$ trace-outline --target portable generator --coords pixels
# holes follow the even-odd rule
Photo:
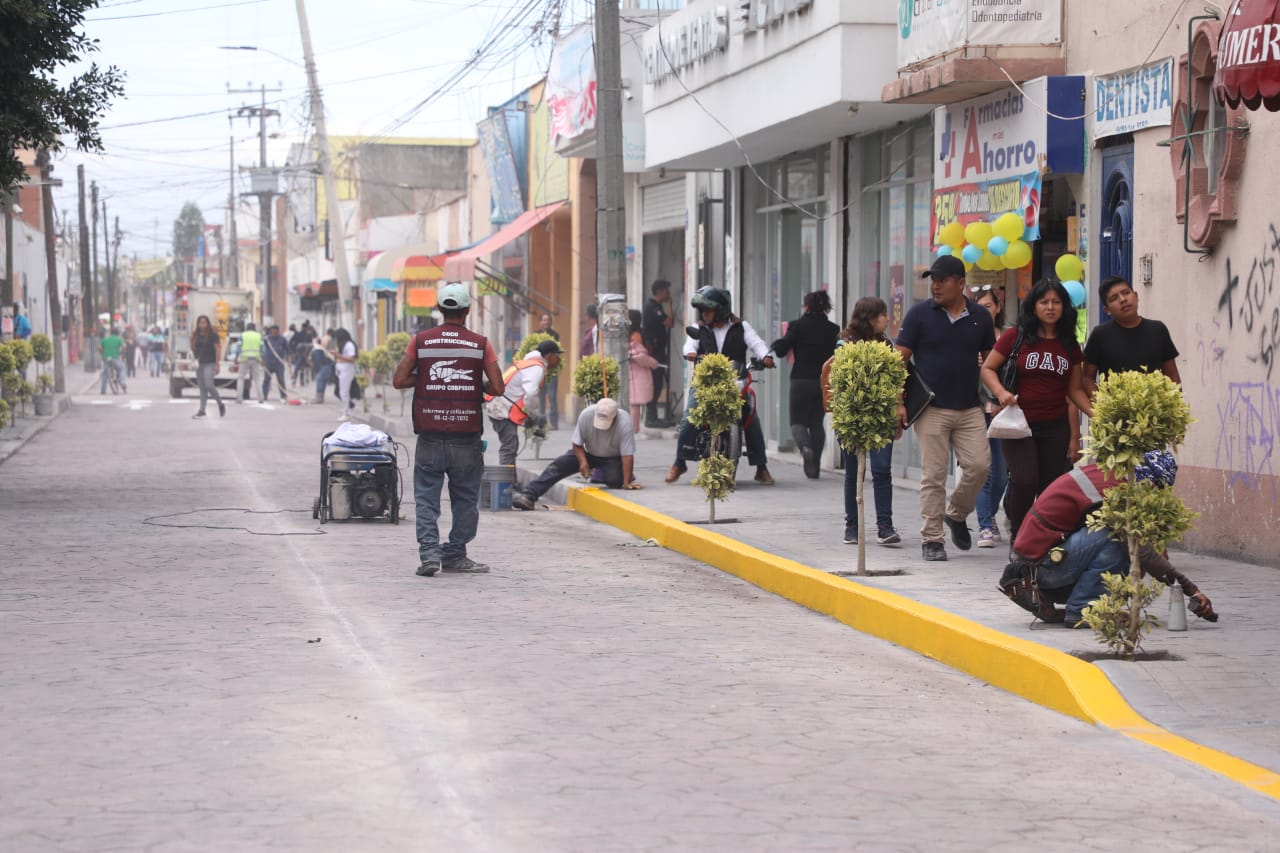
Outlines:
[[[389,439],[379,445],[355,446],[333,440],[331,431],[321,441],[320,493],[313,503],[313,517],[324,523],[331,521],[370,520],[386,518],[393,524],[398,524],[400,501],[400,475],[396,443]]]

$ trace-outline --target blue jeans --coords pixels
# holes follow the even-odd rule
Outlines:
[[[466,546],[477,534],[479,511],[478,504],[484,466],[481,435],[447,438],[419,435],[415,454],[414,485],[416,528],[420,559],[454,561],[466,557]],[[441,545],[438,527],[441,505],[441,492],[447,475],[452,524],[447,544]]]
[[[324,364],[317,368],[315,373],[315,377],[316,396],[323,400],[326,388],[332,379],[333,371],[333,362],[326,360]]]
[[[1106,573],[1128,575],[1129,555],[1124,544],[1113,539],[1111,530],[1091,531],[1087,528],[1081,528],[1068,536],[1062,546],[1068,555],[1061,563],[1043,562],[1037,570],[1037,585],[1048,592],[1048,598],[1059,600],[1066,594],[1065,607],[1068,621],[1079,621],[1082,611],[1106,592],[1102,577]],[[1052,591],[1061,591],[1056,596]]]
[[[523,491],[526,496],[535,501],[548,491],[561,480],[579,472],[579,463],[574,452],[570,451],[554,459],[535,480],[530,483]],[[619,457],[600,457],[590,454],[586,454],[588,465],[593,469],[601,469],[605,485],[615,489],[623,486],[622,461]]]
[[[205,413],[207,400],[211,397],[221,408],[222,402],[215,381],[217,364],[212,363],[198,365],[197,372],[197,382],[200,394],[200,402],[199,413]]]
[[[116,374],[117,380],[123,390],[125,387],[126,381],[125,366],[123,360],[119,358],[113,359],[104,359],[101,375],[100,388],[100,394],[105,394],[109,379],[109,373],[111,365],[116,366]]]
[[[161,375],[163,367],[164,353],[158,350],[153,350],[149,352],[149,372],[152,377],[157,377]]]
[[[892,474],[891,470],[893,443],[891,442],[885,446],[868,454],[868,460],[872,478],[876,516],[877,529],[881,531],[893,528],[892,511]],[[856,455],[849,454],[841,447],[841,452],[845,467],[844,492],[845,522],[847,526],[856,526],[858,522],[857,503],[858,464]]]
[[[286,391],[285,372],[285,365],[281,362],[277,361],[273,363],[265,365],[265,375],[262,388],[262,396],[264,400],[269,396],[271,381],[273,377],[277,380],[278,387],[281,399],[287,399]]]
[[[765,467],[767,463],[766,447],[760,422],[760,412],[758,407],[750,424],[745,430],[743,438],[749,463],[757,467]],[[677,441],[676,466],[685,467],[685,462],[699,460],[684,460],[680,449],[693,439],[691,434],[697,429],[688,419],[688,413],[697,405],[694,390],[690,386],[687,396],[685,411],[677,430]]]
[[[988,439],[991,456],[991,466],[987,480],[977,497],[976,507],[979,529],[995,530],[996,525],[996,515],[1001,505],[1007,485],[1008,473],[1000,441],[996,439]],[[987,423],[990,424],[991,416],[987,415]]]

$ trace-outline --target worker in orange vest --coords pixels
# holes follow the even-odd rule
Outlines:
[[[527,422],[531,425],[545,428],[546,422],[539,407],[539,391],[544,383],[547,371],[558,366],[562,349],[557,341],[547,340],[538,344],[537,348],[522,359],[518,359],[504,372],[505,392],[499,396],[490,398],[484,407],[499,438],[499,464],[514,466],[519,446],[518,427]]]

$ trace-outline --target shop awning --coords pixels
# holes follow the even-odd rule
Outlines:
[[[365,281],[363,286],[365,290],[377,292],[398,292],[399,286],[397,282],[389,278],[373,278]]]
[[[567,204],[565,200],[524,212],[515,220],[473,247],[449,258],[444,265],[444,278],[449,281],[470,281],[476,278],[476,261],[485,258],[546,220]]]
[[[318,298],[335,299],[339,297],[337,279],[332,279],[319,282],[295,284],[295,291],[304,298]]]
[[[1270,111],[1280,111],[1280,19],[1280,0],[1235,0],[1224,19],[1220,36],[1217,69],[1214,76],[1213,87],[1216,96],[1234,109],[1242,105],[1253,111],[1263,107]]]
[[[401,282],[408,284],[422,282],[434,283],[440,281],[444,276],[444,264],[451,255],[445,254],[438,255],[411,255],[398,259],[393,266],[391,277],[394,281]]]

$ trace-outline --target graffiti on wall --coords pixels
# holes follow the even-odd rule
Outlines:
[[[1280,254],[1280,232],[1273,222],[1269,227],[1269,235],[1259,253],[1245,263],[1237,264],[1229,256],[1226,260],[1226,283],[1220,294],[1218,305],[1219,313],[1226,313],[1229,335],[1242,338],[1247,342],[1246,358],[1264,367],[1266,379],[1270,380],[1280,342],[1280,294],[1276,294],[1275,279],[1277,258]]]
[[[1219,436],[1216,466],[1228,473],[1228,490],[1240,487],[1258,493],[1266,482],[1270,482],[1271,501],[1277,500],[1280,483],[1275,477],[1273,454],[1280,425],[1280,386],[1259,382],[1237,382],[1228,384],[1226,401],[1218,404]]]

